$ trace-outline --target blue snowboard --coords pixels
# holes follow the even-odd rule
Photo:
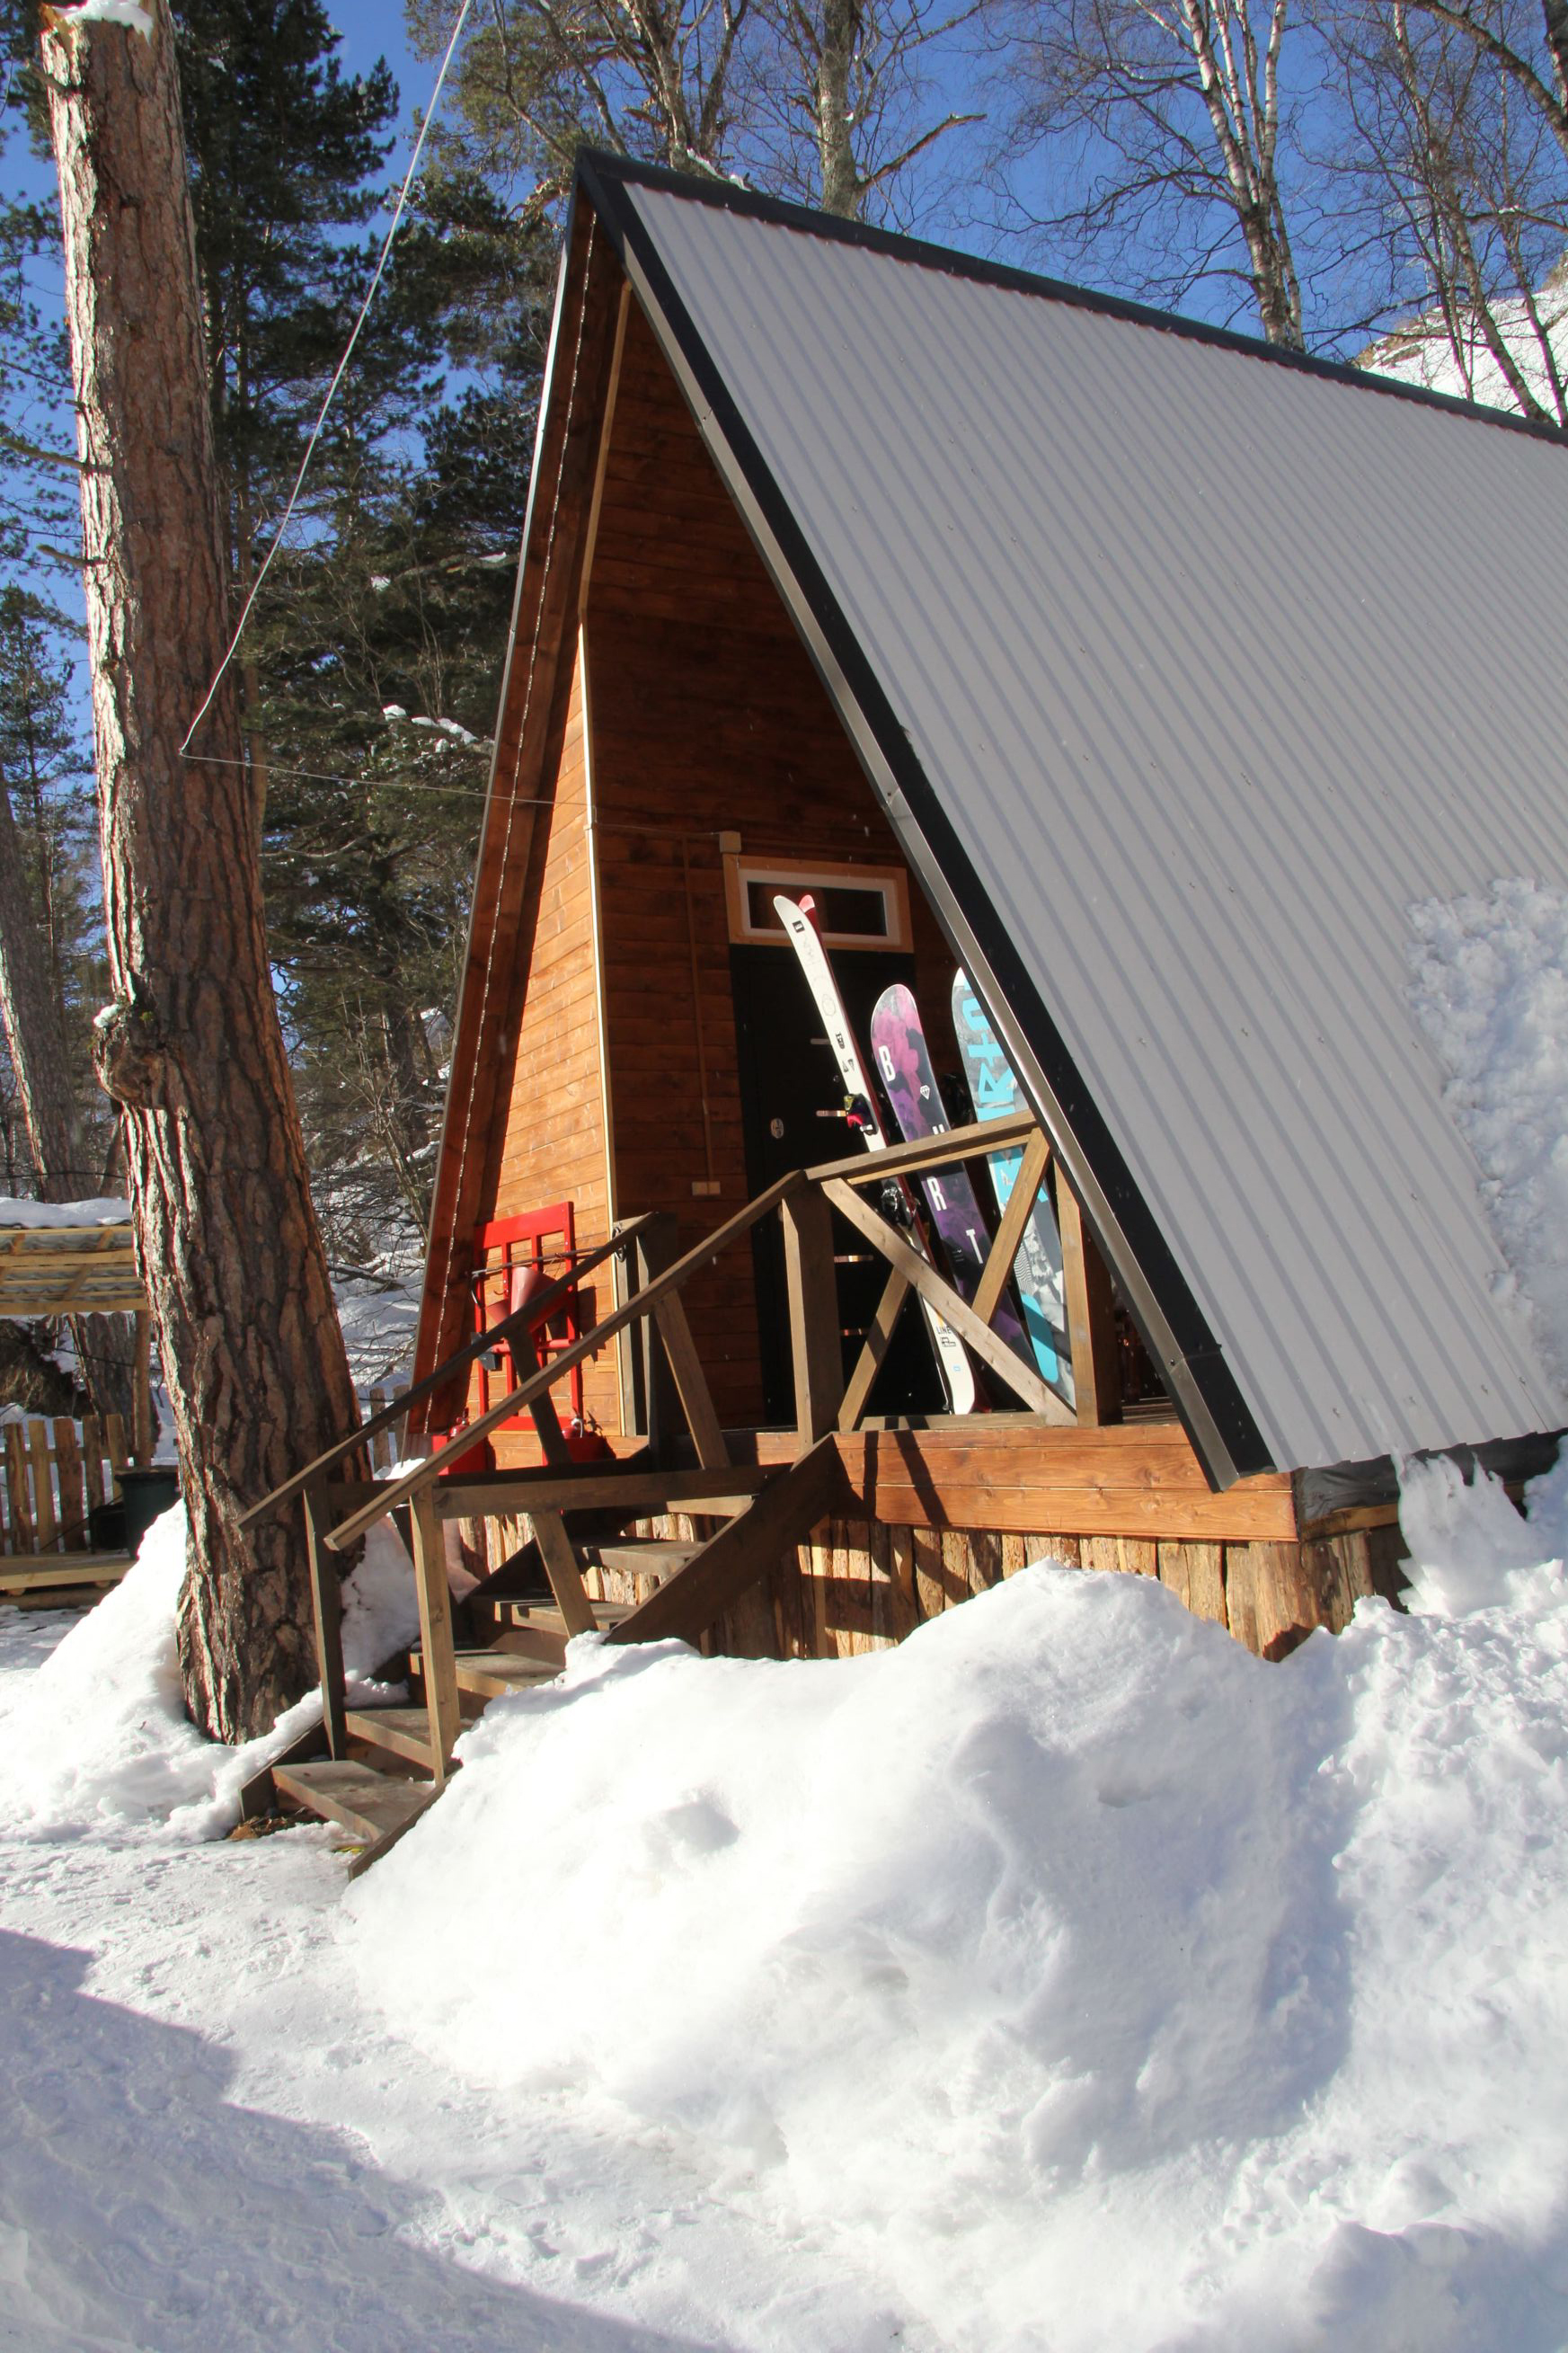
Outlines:
[[[1073,1402],[1073,1385],[1064,1297],[1061,1247],[1051,1201],[1042,1188],[1025,1232],[1014,1271],[1030,1344],[1042,1377],[1069,1404]],[[984,1122],[1026,1109],[1014,1071],[984,1010],[961,970],[953,982],[952,1010],[954,1029],[977,1121]],[[1022,1148],[1003,1149],[987,1156],[999,1213],[1005,1212],[1023,1162]]]

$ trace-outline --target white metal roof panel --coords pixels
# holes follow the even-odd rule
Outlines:
[[[627,192],[695,332],[910,743],[985,903],[1013,944],[1210,1327],[1274,1462],[1293,1467],[1556,1426],[1565,1402],[1494,1296],[1503,1268],[1480,1208],[1475,1162],[1442,1104],[1443,1076],[1406,1008],[1408,906],[1517,874],[1567,887],[1568,450],[1552,441],[1127,318],[643,185]]]

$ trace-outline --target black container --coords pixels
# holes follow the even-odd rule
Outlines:
[[[97,1553],[120,1553],[126,1549],[126,1514],[123,1500],[117,1500],[90,1506],[89,1515],[89,1535],[92,1550]]]
[[[123,1498],[125,1550],[134,1557],[148,1529],[155,1520],[180,1500],[179,1472],[172,1465],[143,1469],[125,1469],[117,1473]]]

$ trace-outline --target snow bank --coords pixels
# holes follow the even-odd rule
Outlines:
[[[320,1714],[314,1693],[282,1715],[272,1733],[235,1748],[215,1744],[196,1731],[185,1715],[176,1651],[175,1617],[185,1565],[186,1531],[183,1504],[160,1516],[144,1539],[136,1563],[114,1590],[73,1626],[0,1719],[0,1802],[12,1831],[46,1839],[104,1831],[177,1842],[221,1836],[238,1818],[238,1795],[245,1781]],[[353,1695],[363,1700],[388,1694],[367,1679],[418,1630],[412,1567],[390,1529],[373,1530],[363,1558],[344,1589],[343,1651]]]
[[[38,1229],[129,1223],[132,1215],[129,1200],[115,1197],[100,1197],[77,1202],[47,1203],[28,1199],[0,1199],[0,1226]]]
[[[1554,1377],[1568,1391],[1568,896],[1524,880],[1500,880],[1483,893],[1413,906],[1414,1011],[1451,1078],[1444,1099],[1484,1173],[1483,1198],[1498,1243],[1517,1283],[1511,1303],[1530,1324],[1536,1347]]]
[[[737,2199],[842,2233],[889,2270],[948,2348],[1357,2353],[1543,2353],[1568,2339],[1568,1473],[1541,1483],[1531,1530],[1495,1487],[1459,1491],[1442,1469],[1413,1474],[1412,1512],[1426,1543],[1414,1617],[1369,1602],[1339,1641],[1317,1634],[1283,1666],[1264,1667],[1149,1580],[1036,1567],[880,1655],[820,1664],[701,1661],[673,1643],[626,1653],[577,1642],[563,1683],[495,1704],[463,1743],[464,1769],[441,1806],[347,1898],[345,1936],[366,1995],[426,2053],[501,2090],[574,2086],[609,2099],[637,2131],[662,2131]]]

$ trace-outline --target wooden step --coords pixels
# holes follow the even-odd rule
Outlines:
[[[533,1660],[557,1670],[563,1664],[568,1636],[564,1620],[558,1607],[547,1601],[502,1599],[489,1604],[497,1630],[496,1646],[521,1660]],[[608,1633],[629,1614],[629,1605],[596,1601],[593,1606],[597,1627]]]
[[[405,1704],[347,1712],[344,1722],[350,1737],[433,1771],[435,1766],[427,1709]]]
[[[456,1653],[456,1678],[460,1694],[487,1700],[554,1681],[558,1671],[552,1663],[528,1658],[510,1649],[461,1650]],[[422,1677],[423,1664],[420,1652],[410,1652],[409,1666],[413,1677]]]
[[[702,1547],[699,1543],[660,1539],[619,1538],[601,1544],[586,1544],[580,1547],[584,1563],[624,1574],[670,1577],[687,1565]]]
[[[353,1877],[385,1852],[420,1817],[438,1793],[431,1785],[384,1776],[366,1764],[350,1761],[323,1761],[275,1766],[271,1773],[276,1792],[285,1802],[340,1825],[363,1845],[350,1869]]]

